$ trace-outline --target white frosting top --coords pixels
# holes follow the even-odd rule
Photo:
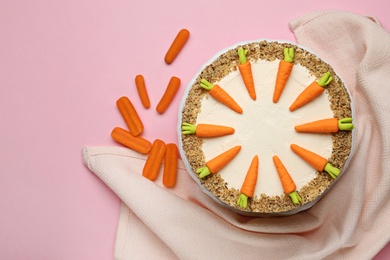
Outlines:
[[[235,133],[227,136],[212,138],[205,138],[202,147],[206,161],[237,145],[242,145],[241,151],[229,164],[218,172],[227,183],[228,188],[234,187],[240,189],[244,180],[251,161],[256,153],[259,157],[259,166],[258,179],[255,191],[255,197],[263,193],[270,196],[283,194],[283,189],[272,159],[275,154],[279,157],[295,182],[298,190],[316,176],[316,170],[304,161],[290,149],[290,144],[294,143],[312,151],[326,158],[330,157],[332,150],[331,134],[320,134],[298,133],[294,130],[294,126],[300,124],[320,119],[333,117],[326,91],[308,104],[292,112],[288,108],[302,90],[316,79],[306,68],[300,65],[294,65],[292,73],[277,104],[273,103],[272,98],[279,64],[279,60],[271,62],[259,60],[251,65],[257,97],[255,101],[251,99],[242,80],[239,70],[234,71],[220,81],[215,83],[228,92],[243,109],[243,114],[239,114],[207,95],[202,100],[201,110],[197,118],[197,124],[204,123],[230,126],[235,128]]]

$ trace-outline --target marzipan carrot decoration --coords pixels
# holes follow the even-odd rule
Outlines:
[[[111,137],[117,142],[129,148],[142,154],[148,154],[152,146],[152,144],[147,140],[139,136],[135,136],[131,135],[131,133],[119,127],[115,127],[112,131],[111,133]]]
[[[234,111],[240,114],[242,114],[243,110],[242,109],[230,95],[218,85],[216,84],[214,85],[204,79],[202,79],[200,85],[200,86],[209,91],[208,93],[215,99],[230,108]]]
[[[239,62],[240,62],[238,66],[241,76],[245,85],[250,96],[253,100],[256,100],[256,95],[255,88],[252,71],[251,67],[251,63],[247,60],[246,55],[248,51],[249,50],[244,50],[243,48],[239,48],[238,50]]]
[[[289,78],[294,64],[293,62],[294,56],[294,49],[292,48],[284,48],[284,60],[280,61],[276,79],[274,92],[273,99],[273,103],[277,103],[280,97]]]
[[[142,175],[152,181],[156,179],[158,175],[163,160],[165,156],[166,149],[166,145],[162,140],[158,139],[156,139],[153,143],[151,149],[144,166],[143,170]]]
[[[116,103],[117,107],[125,121],[126,124],[130,131],[130,132],[133,136],[137,136],[143,132],[144,127],[142,122],[135,108],[131,102],[127,97],[123,96],[124,97],[119,98]]]
[[[237,202],[237,206],[238,205],[243,208],[246,208],[248,204],[248,199],[249,197],[253,197],[257,181],[258,171],[259,160],[257,154],[252,160],[252,161],[248,170],[244,181],[242,186],[240,190],[240,194],[241,193]]]
[[[295,144],[291,144],[290,146],[293,151],[318,171],[326,171],[332,178],[336,178],[340,173],[340,170],[329,163],[328,160],[315,153],[301,147]]]
[[[174,76],[170,78],[170,80],[167,87],[165,92],[158,104],[156,108],[157,112],[161,114],[165,112],[168,107],[171,103],[179,88],[181,82],[180,79]]]
[[[287,170],[281,161],[277,155],[273,156],[273,161],[274,163],[283,187],[284,193],[289,195],[292,200],[293,204],[299,204],[301,200],[301,198],[297,192],[295,183],[291,177]]]
[[[141,102],[145,108],[149,108],[150,106],[150,102],[146,87],[144,79],[145,78],[141,75],[137,75],[135,78],[136,87],[140,98]]]
[[[233,134],[236,130],[234,128],[220,125],[206,124],[201,124],[195,125],[184,122],[183,121],[182,128],[182,133],[185,134],[194,134],[199,137],[216,137]]]
[[[241,146],[235,146],[212,159],[207,162],[205,167],[200,168],[195,172],[199,173],[199,178],[203,178],[213,173],[213,174],[217,172],[225,166],[237,155],[241,148]]]
[[[177,178],[178,156],[178,152],[177,145],[174,143],[170,143],[166,145],[165,159],[164,164],[163,180],[163,185],[166,187],[170,188],[175,186]]]
[[[333,79],[330,75],[330,72],[326,72],[318,81],[318,82],[314,81],[307,87],[303,90],[290,107],[290,111],[293,111],[303,106],[319,96],[323,93],[324,89],[324,87],[328,85],[332,80]]]
[[[188,30],[187,29],[183,29],[179,31],[179,32],[172,43],[165,56],[165,59],[164,59],[167,64],[171,64],[175,59],[181,50],[184,46],[188,39],[190,34]]]
[[[339,130],[346,131],[350,131],[354,129],[354,126],[352,122],[352,118],[344,118],[339,120],[336,118],[325,118],[327,119],[323,119],[295,126],[295,130],[298,132],[311,133],[335,133],[339,131]]]

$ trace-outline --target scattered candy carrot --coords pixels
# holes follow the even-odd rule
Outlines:
[[[241,146],[235,146],[212,159],[207,162],[206,161],[206,166],[198,169],[197,172],[198,173],[200,178],[203,178],[208,175],[212,173],[216,173],[217,172],[225,166],[237,155],[241,148]]]
[[[259,160],[257,154],[252,160],[252,161],[248,170],[244,181],[242,186],[240,190],[241,193],[237,202],[238,205],[243,208],[246,208],[248,203],[248,197],[253,197],[257,181],[258,171]]]
[[[295,130],[299,132],[312,133],[335,133],[339,131],[339,130],[348,131],[353,130],[354,126],[352,123],[352,118],[344,118],[339,120],[336,118],[325,118],[327,119],[323,119],[307,123],[301,125],[295,126]]]
[[[149,153],[150,149],[151,149],[152,145],[149,141],[139,136],[134,136],[129,132],[124,129],[119,127],[115,127],[112,131],[111,133],[111,137],[117,142],[129,148],[142,154],[146,154]]]
[[[291,144],[290,147],[294,152],[318,171],[324,171],[328,172],[331,177],[335,178],[340,174],[340,170],[329,163],[328,160],[317,154],[299,146],[295,144]]]
[[[293,62],[294,56],[294,49],[292,48],[284,48],[284,60],[280,61],[278,70],[276,80],[273,98],[273,103],[277,103],[280,97],[289,78],[294,64]]]
[[[141,101],[143,105],[145,108],[149,108],[150,106],[150,102],[146,87],[144,79],[145,78],[141,75],[137,75],[135,78],[136,87]]]
[[[153,181],[157,178],[163,160],[165,156],[166,149],[166,145],[165,144],[162,140],[158,139],[156,139],[153,143],[151,149],[144,166],[142,174],[145,177]]]
[[[239,48],[238,50],[239,62],[238,67],[245,86],[246,86],[248,92],[250,96],[253,100],[256,100],[256,95],[255,88],[252,71],[251,67],[251,63],[247,60],[246,55],[248,51],[249,50],[244,50],[243,48]]]
[[[194,134],[199,137],[216,137],[233,134],[236,130],[234,128],[220,125],[206,124],[201,124],[195,125],[184,122],[183,121],[182,128],[182,133],[185,134]]]
[[[218,101],[230,108],[234,111],[240,114],[242,114],[243,110],[231,96],[217,84],[214,85],[204,79],[202,79],[200,85],[200,86],[209,91],[208,93],[214,98]]]
[[[171,64],[175,59],[181,50],[184,46],[188,39],[190,34],[188,30],[186,29],[181,29],[173,41],[165,56],[165,61],[167,64]]]
[[[125,122],[129,129],[131,134],[134,136],[137,136],[143,132],[144,127],[142,122],[135,108],[131,102],[127,97],[123,96],[124,97],[119,98],[116,103],[117,107],[125,121]]]
[[[289,173],[277,155],[273,156],[273,161],[277,171],[283,187],[284,193],[289,195],[291,197],[292,201],[294,204],[298,204],[301,200],[301,198],[297,192],[295,183],[291,177]]]
[[[170,78],[170,80],[165,92],[158,104],[156,108],[157,112],[161,114],[165,112],[168,107],[171,103],[179,88],[181,82],[180,79],[174,76]]]
[[[177,178],[177,174],[178,154],[178,149],[176,144],[174,143],[170,143],[166,145],[166,149],[164,167],[163,178],[163,182],[164,186],[170,188],[175,186]]]
[[[319,96],[323,93],[324,89],[324,87],[328,85],[332,80],[333,79],[330,75],[330,72],[326,72],[318,81],[318,82],[314,81],[307,87],[303,90],[290,107],[290,111],[293,111],[303,106]]]

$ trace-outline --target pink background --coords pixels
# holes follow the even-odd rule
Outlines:
[[[82,146],[118,145],[109,137],[113,126],[125,126],[114,102],[122,95],[129,95],[145,124],[144,136],[150,140],[160,138],[167,142],[177,142],[176,128],[177,108],[186,84],[207,60],[219,50],[241,41],[262,38],[280,39],[295,41],[294,35],[288,28],[289,21],[310,11],[325,9],[338,9],[376,16],[386,29],[390,30],[389,4],[387,0],[355,1],[328,0],[315,2],[307,0],[253,1],[181,1],[177,0],[153,1],[127,1],[83,0],[53,1],[1,0],[0,5],[0,154],[1,161],[0,184],[0,259],[112,259],[120,202],[113,192],[82,164],[81,151]],[[166,65],[163,59],[166,51],[177,32],[184,27],[191,31],[190,40],[172,65]],[[180,77],[182,84],[178,94],[164,115],[157,114],[155,107],[172,75]],[[152,105],[149,110],[143,109],[136,92],[134,78],[139,73],[144,74]],[[376,259],[390,258],[390,244],[379,253]]]

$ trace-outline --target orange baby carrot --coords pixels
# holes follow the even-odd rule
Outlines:
[[[301,202],[301,198],[299,195],[296,190],[296,185],[289,173],[281,161],[277,155],[273,156],[273,161],[277,171],[282,184],[283,189],[285,194],[288,194],[292,200],[293,204],[299,204],[300,200]]]
[[[247,51],[242,48],[238,48],[239,62],[240,62],[238,65],[241,76],[245,85],[250,96],[253,100],[256,100],[256,95],[255,88],[252,71],[251,67],[251,63],[249,61],[248,62],[246,57]]]
[[[215,137],[233,134],[236,130],[234,128],[220,125],[206,124],[202,124],[194,125],[184,122],[183,121],[182,129],[182,133],[185,134],[194,134],[199,137]]]
[[[209,94],[215,99],[228,107],[234,111],[240,114],[242,114],[243,110],[231,96],[217,84],[214,85],[204,79],[202,79],[200,85],[207,90],[209,90]]]
[[[184,46],[188,39],[190,34],[188,30],[187,29],[183,29],[179,31],[179,32],[172,43],[165,56],[165,61],[167,64],[171,64],[175,59],[181,50]]]
[[[157,112],[161,114],[165,112],[168,107],[171,103],[179,88],[181,82],[180,79],[174,76],[173,75],[170,80],[164,94],[160,100],[156,108]]]
[[[325,118],[327,119],[323,119],[295,126],[295,130],[298,132],[302,132],[307,133],[311,132],[312,133],[334,133],[339,131],[338,120],[337,118]]]
[[[170,143],[166,145],[166,149],[164,166],[163,181],[164,186],[169,187],[167,188],[173,187],[175,186],[177,178],[177,170],[178,156],[178,152],[177,145],[173,143]]]
[[[293,67],[294,49],[292,48],[285,48],[284,51],[284,60],[280,61],[276,79],[274,92],[273,99],[273,103],[277,103],[280,97],[289,78]]]
[[[303,90],[290,107],[289,106],[290,111],[293,111],[303,106],[316,98],[321,95],[324,91],[324,86],[328,85],[332,80],[332,77],[330,77],[330,73],[328,72],[323,75],[323,76],[318,82],[314,81],[307,87]]]
[[[202,178],[213,173],[217,172],[225,166],[237,155],[241,148],[241,146],[235,146],[212,159],[207,162],[206,161],[206,166],[198,169],[197,170],[196,172],[199,173],[199,177]]]
[[[135,77],[135,81],[137,89],[140,99],[142,103],[145,108],[149,108],[150,106],[150,102],[146,87],[145,83],[144,78],[142,75],[138,75]]]
[[[247,172],[245,179],[241,188],[240,191],[242,193],[249,197],[253,197],[257,181],[258,171],[259,160],[257,154],[252,160],[251,164]]]
[[[117,107],[125,121],[125,122],[129,129],[131,134],[134,136],[137,136],[143,132],[144,127],[142,122],[135,108],[131,102],[127,97],[123,96],[124,97],[119,98],[116,103]]]
[[[134,137],[136,136],[131,135],[131,133],[119,127],[115,127],[112,131],[111,133],[111,137],[116,141],[121,144],[129,148],[142,154],[146,154],[150,151],[152,144],[147,140],[139,136]]]
[[[211,173],[215,173],[217,172],[225,166],[237,155],[241,148],[241,146],[236,146],[226,151],[214,158],[210,160],[206,163],[206,165],[209,169]]]
[[[304,160],[312,166],[317,170],[319,171],[323,171],[325,167],[328,162],[327,159],[324,158],[315,153],[301,147],[295,144],[291,144],[290,147],[292,150]]]
[[[251,164],[248,170],[244,181],[242,186],[240,190],[241,193],[237,201],[237,205],[238,205],[243,208],[246,208],[248,204],[248,197],[253,197],[255,188],[256,187],[258,171],[258,157],[256,154],[252,160]]]
[[[166,150],[166,146],[164,142],[160,139],[156,139],[153,143],[151,149],[144,166],[142,174],[145,177],[153,181],[157,178],[161,165],[165,155]]]

